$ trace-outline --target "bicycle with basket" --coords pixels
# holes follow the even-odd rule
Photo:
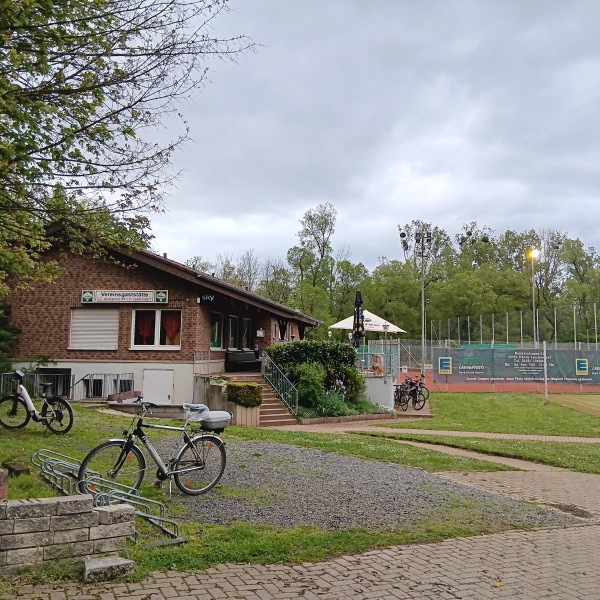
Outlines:
[[[156,404],[145,402],[140,395],[134,402],[140,406],[129,428],[123,431],[123,437],[106,441],[92,449],[83,460],[78,475],[78,488],[83,493],[95,493],[95,481],[99,479],[138,490],[148,468],[146,458],[140,447],[141,443],[157,467],[157,485],[170,478],[182,492],[189,495],[199,495],[207,492],[215,486],[223,475],[226,464],[225,442],[218,436],[230,423],[232,415],[225,411],[210,411],[205,404],[184,404],[185,424],[181,427],[144,422],[144,418]],[[177,443],[169,458],[165,461],[150,441],[146,432],[149,428],[179,432]]]

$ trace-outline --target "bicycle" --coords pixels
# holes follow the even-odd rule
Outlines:
[[[421,410],[429,396],[429,391],[425,385],[425,378],[421,375],[419,379],[415,380],[410,377],[406,377],[403,383],[395,386],[394,397],[394,403],[404,411],[408,409],[409,400],[412,400],[412,408],[415,410]]]
[[[124,438],[109,440],[92,449],[83,460],[78,475],[78,489],[83,493],[95,493],[93,478],[98,477],[134,489],[139,489],[147,469],[145,456],[136,441],[140,440],[157,467],[157,487],[165,480],[171,478],[182,492],[189,495],[199,495],[207,492],[215,486],[222,477],[226,464],[225,442],[218,436],[229,423],[232,415],[224,411],[209,411],[205,405],[183,404],[186,415],[185,424],[181,427],[144,423],[144,417],[155,404],[144,402],[140,395],[134,402],[139,403],[140,407],[129,428],[123,431]],[[166,463],[145,434],[144,429],[157,429],[181,432],[176,447]],[[199,423],[202,430],[191,429],[189,423]],[[92,478],[92,483],[87,481],[88,476]]]
[[[429,396],[429,391],[425,385],[425,378],[423,374],[421,374],[418,380],[412,380],[412,386],[409,392],[412,398],[412,405],[413,409],[417,410],[421,410]]]
[[[41,398],[43,402],[41,409],[38,413],[27,390],[23,384],[24,374],[21,370],[14,370],[14,377],[18,382],[15,394],[0,398],[0,426],[9,429],[19,429],[24,427],[31,421],[43,423],[49,431],[55,434],[66,434],[72,427],[74,420],[73,410],[66,397],[56,395],[48,396],[47,392],[52,383],[40,383],[42,390]]]
[[[403,383],[398,385],[398,384],[395,385],[394,396],[394,405],[400,408],[404,411],[406,411],[408,407],[409,395],[410,383],[413,380],[408,376]]]

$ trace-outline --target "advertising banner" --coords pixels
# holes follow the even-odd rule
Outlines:
[[[526,382],[544,382],[545,372],[549,383],[600,384],[600,351],[582,350],[562,350],[547,348],[545,358],[543,349],[506,348],[480,348],[466,349],[433,348],[433,378],[436,383],[480,383],[503,382],[511,383]]]

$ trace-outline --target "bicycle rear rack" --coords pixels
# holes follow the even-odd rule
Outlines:
[[[158,527],[172,539],[148,544],[147,546],[152,546],[185,543],[187,539],[179,536],[179,527],[177,523],[165,516],[166,508],[164,504],[141,496],[138,490],[103,478],[97,473],[92,473],[85,481],[96,506],[108,506],[113,504],[124,503],[132,505],[135,509],[135,514]],[[42,477],[65,495],[74,495],[81,494],[77,482],[81,461],[46,449],[39,449],[31,458],[32,463],[40,468]],[[136,542],[140,535],[136,530],[135,536]]]

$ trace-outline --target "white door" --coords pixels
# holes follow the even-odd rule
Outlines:
[[[143,376],[143,395],[145,401],[161,405],[169,405],[173,404],[174,379],[174,370],[166,370],[144,369]]]

